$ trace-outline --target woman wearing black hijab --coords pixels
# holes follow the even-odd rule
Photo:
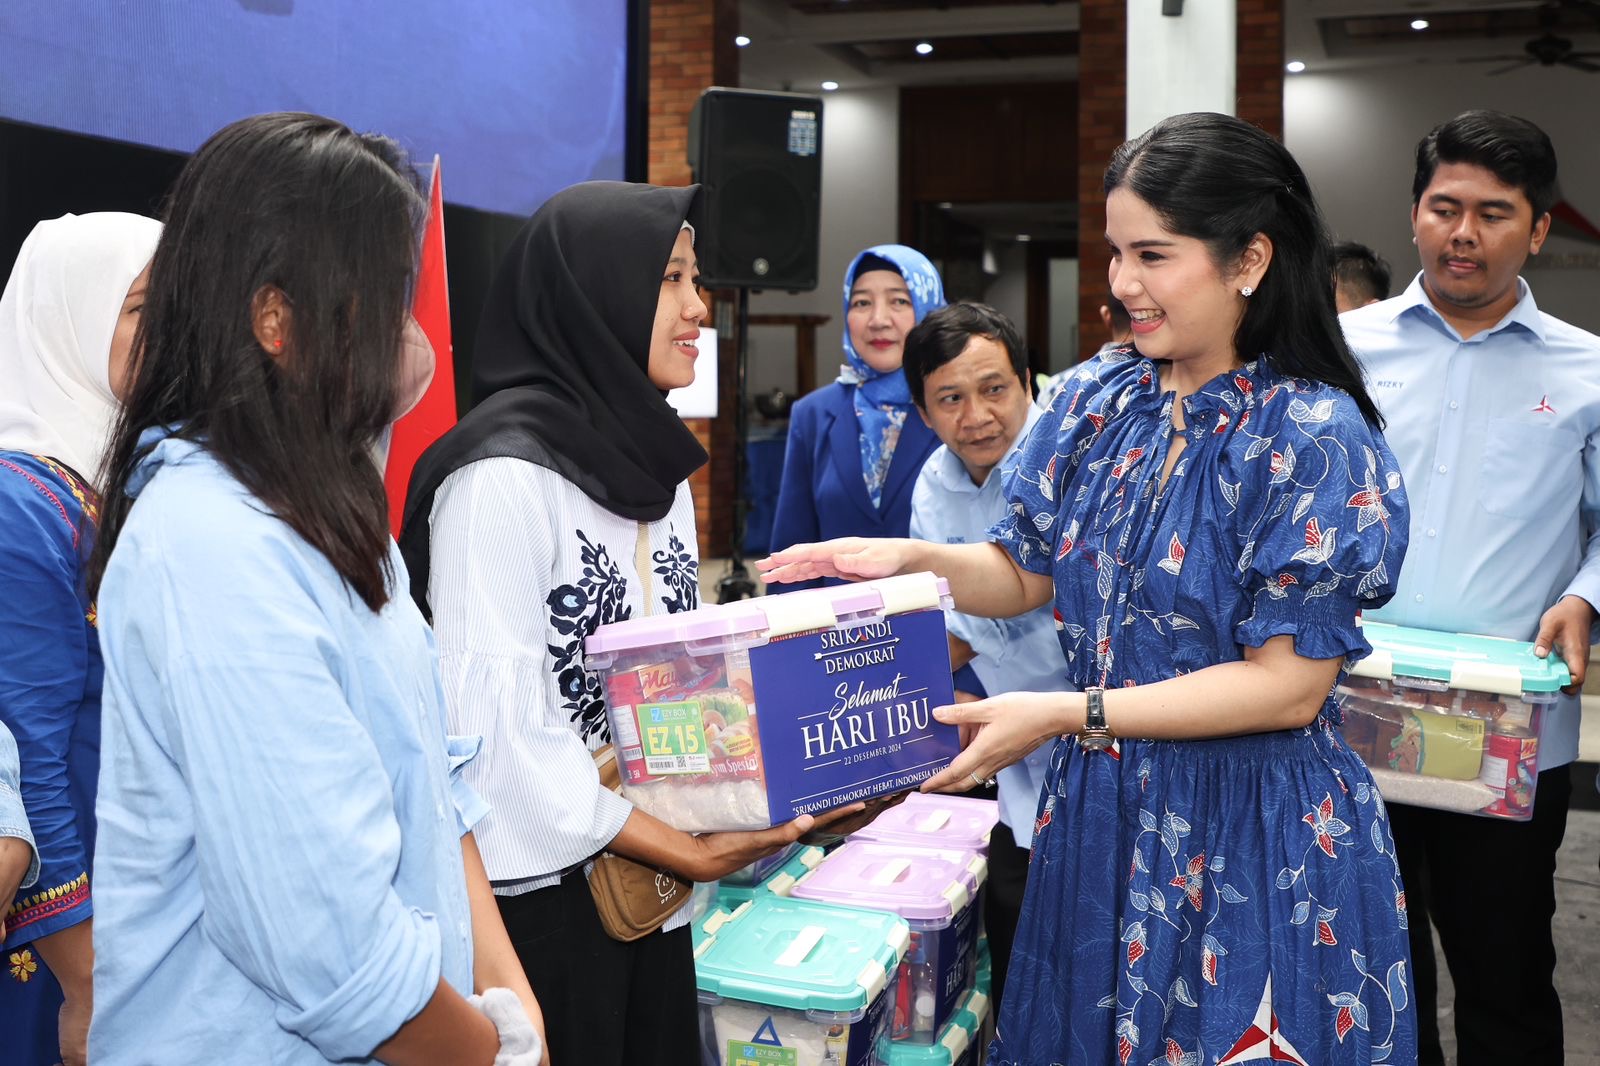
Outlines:
[[[693,963],[685,908],[656,932],[627,944],[610,939],[601,927],[585,880],[587,861],[603,848],[702,882],[714,880],[794,841],[814,823],[809,816],[766,832],[689,835],[672,829],[600,786],[591,753],[610,740],[600,680],[584,671],[582,641],[604,622],[698,607],[698,562],[693,503],[686,480],[707,455],[663,398],[666,391],[693,381],[698,325],[708,312],[698,293],[690,211],[698,190],[591,181],[557,193],[526,224],[503,261],[485,302],[474,361],[474,409],[422,457],[413,473],[401,541],[417,601],[433,617],[452,728],[484,736],[484,751],[465,773],[493,807],[475,833],[511,937],[545,1014],[552,1062],[621,1066],[699,1062]]]

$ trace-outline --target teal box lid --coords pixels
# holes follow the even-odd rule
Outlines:
[[[742,904],[731,913],[723,910],[697,924],[702,937],[696,948],[696,973],[701,1003],[732,999],[794,1010],[848,1014],[862,1012],[883,991],[907,949],[910,933],[907,923],[891,913],[844,908],[769,895]]]
[[[1571,683],[1570,673],[1558,653],[1542,659],[1534,655],[1531,643],[1492,637],[1441,632],[1363,620],[1362,631],[1374,651],[1351,670],[1351,676],[1381,679],[1412,677],[1444,683],[1453,688],[1515,696],[1524,692],[1553,693]]]
[[[795,883],[808,874],[820,864],[826,851],[821,847],[814,845],[803,845],[776,871],[757,884],[731,884],[724,882],[719,885],[718,894],[719,903],[731,910],[739,904],[764,895],[788,896]]]
[[[975,989],[965,994],[931,1046],[904,1041],[896,1041],[890,1046],[889,1066],[952,1066],[980,1037],[989,1009],[989,1000],[985,993]]]

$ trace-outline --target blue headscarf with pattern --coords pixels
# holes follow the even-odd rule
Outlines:
[[[853,348],[848,323],[851,290],[864,258],[886,261],[905,279],[913,304],[915,320],[919,324],[929,313],[946,305],[941,277],[925,255],[905,245],[889,244],[870,247],[857,255],[846,270],[843,286],[843,304],[846,322],[843,332],[843,349],[846,360],[837,379],[840,384],[856,386],[854,405],[858,420],[861,460],[864,479],[874,508],[881,505],[882,490],[899,436],[914,406],[903,369],[885,373],[872,368]],[[881,269],[880,263],[870,263],[869,269]]]

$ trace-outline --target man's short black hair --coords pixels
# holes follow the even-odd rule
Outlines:
[[[1344,241],[1334,245],[1334,278],[1363,304],[1373,300],[1385,300],[1390,295],[1391,275],[1389,264],[1369,247],[1354,241]]]
[[[1119,337],[1131,328],[1131,318],[1124,303],[1108,292],[1106,303],[1106,307],[1110,315],[1112,328]]]
[[[1532,205],[1534,223],[1551,209],[1559,198],[1557,183],[1557,161],[1553,144],[1541,128],[1526,119],[1496,111],[1472,109],[1431,130],[1417,145],[1412,204],[1417,205],[1440,164],[1474,164],[1490,171],[1501,183],[1520,189]]]
[[[1029,388],[1026,348],[1016,327],[1008,317],[990,305],[977,302],[961,301],[932,312],[907,335],[904,345],[903,366],[912,397],[918,406],[925,411],[924,386],[928,375],[960,356],[973,336],[981,336],[1000,344],[1007,352],[1013,369],[1025,389]]]

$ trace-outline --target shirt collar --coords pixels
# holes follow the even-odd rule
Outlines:
[[[1536,336],[1542,344],[1547,340],[1543,317],[1538,309],[1530,286],[1520,276],[1517,280],[1519,298],[1511,311],[1492,327],[1474,336],[1486,336],[1518,324]],[[1443,318],[1427,296],[1422,280],[1423,274],[1420,270],[1405,291],[1399,296],[1387,302],[1386,314],[1391,323],[1408,311],[1413,311],[1431,318],[1459,340],[1459,333]]]

